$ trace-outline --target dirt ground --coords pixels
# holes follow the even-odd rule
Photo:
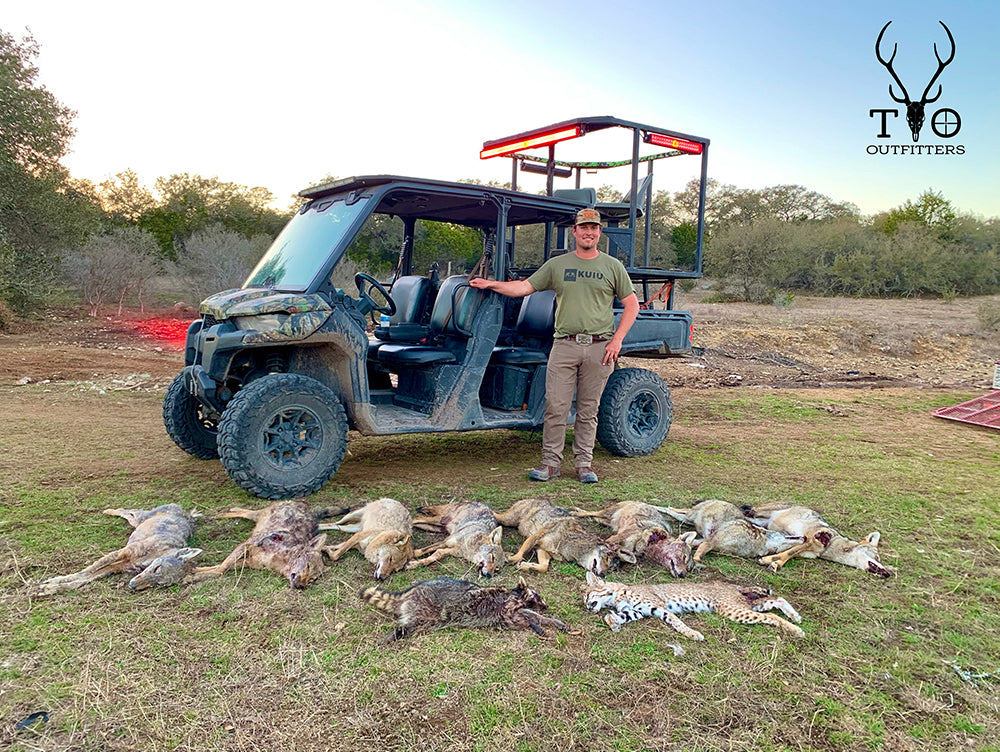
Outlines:
[[[678,308],[691,310],[694,318],[694,345],[706,348],[703,357],[666,361],[661,373],[670,385],[700,387],[726,386],[825,387],[877,386],[886,387],[990,387],[994,361],[1000,358],[998,335],[981,330],[976,314],[985,299],[964,299],[948,303],[938,300],[864,300],[844,298],[808,298],[796,296],[789,308],[738,303],[704,303],[680,298]]]
[[[782,388],[911,387],[988,388],[992,382],[994,361],[1000,358],[998,334],[980,329],[976,313],[984,299],[964,299],[949,303],[933,300],[869,300],[795,297],[789,308],[739,303],[705,303],[678,295],[677,307],[692,311],[694,319],[693,343],[704,352],[692,357],[625,362],[655,370],[673,387],[778,387]],[[143,313],[127,309],[121,317],[110,315],[91,318],[82,310],[60,309],[49,312],[43,321],[23,326],[20,332],[0,336],[0,388],[42,382],[75,382],[80,389],[163,391],[182,366],[183,334],[194,313],[169,310]]]
[[[700,355],[659,360],[624,359],[624,364],[657,370],[673,390],[675,409],[680,410],[702,389],[752,390],[805,388],[812,397],[843,403],[852,389],[967,389],[973,394],[991,387],[994,360],[1000,356],[998,337],[978,329],[976,311],[982,301],[864,300],[796,297],[791,308],[746,304],[714,304],[682,299],[679,306],[694,313],[694,345],[705,350]],[[93,412],[107,408],[89,395],[140,392],[154,399],[163,393],[183,365],[183,337],[194,314],[191,310],[127,311],[120,317],[106,314],[93,319],[82,309],[51,310],[42,321],[23,325],[20,332],[0,336],[0,387],[11,410],[33,415],[35,424],[58,423],[71,433],[90,430],[110,417]],[[359,461],[373,451],[384,464],[398,451],[397,461],[405,464],[426,442],[388,442],[352,434],[350,450],[356,461],[344,463],[336,479],[347,484],[376,482],[386,470],[381,464]],[[60,471],[66,478],[87,477],[103,470],[92,452],[67,452],[53,448],[62,458]],[[160,419],[121,414],[137,441],[159,446],[165,439]],[[164,469],[150,456],[134,460],[160,475],[191,473],[188,463]],[[430,463],[429,473],[448,486],[458,470],[449,463]],[[38,403],[38,389],[80,394],[69,407],[63,399]],[[208,462],[198,470],[214,478],[219,468]],[[142,408],[129,401],[116,408],[124,413]],[[501,441],[501,437],[481,436],[479,441]]]

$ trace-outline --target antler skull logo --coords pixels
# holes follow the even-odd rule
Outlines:
[[[954,39],[948,27],[943,22],[939,22],[946,32],[950,41],[952,49],[947,60],[942,60],[938,52],[936,42],[933,47],[935,56],[938,62],[938,68],[927,85],[919,101],[912,101],[907,93],[905,88],[892,66],[897,50],[897,43],[893,45],[892,55],[886,61],[882,56],[879,48],[886,30],[893,21],[889,21],[885,25],[878,36],[875,47],[876,58],[889,72],[896,84],[902,91],[902,97],[898,97],[893,90],[893,85],[889,84],[889,94],[895,102],[906,104],[907,108],[906,118],[911,131],[913,141],[917,142],[925,119],[924,108],[926,104],[936,102],[942,92],[942,85],[938,85],[938,93],[933,97],[928,99],[928,94],[943,70],[954,58],[956,49]]]

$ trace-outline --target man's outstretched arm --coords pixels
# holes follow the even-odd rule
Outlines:
[[[490,290],[496,292],[505,296],[514,298],[528,296],[537,290],[534,287],[527,279],[507,281],[489,280],[479,277],[475,277],[468,282],[473,288]]]

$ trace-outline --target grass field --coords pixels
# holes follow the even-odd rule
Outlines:
[[[737,625],[713,615],[683,617],[707,637],[692,643],[657,620],[644,620],[615,633],[582,607],[583,571],[570,563],[527,578],[549,603],[549,612],[582,632],[542,640],[530,633],[446,630],[385,646],[377,644],[391,620],[361,604],[356,591],[371,582],[371,566],[354,552],[330,567],[316,585],[298,593],[273,574],[247,570],[196,585],[130,594],[116,576],[50,599],[29,598],[32,584],[77,569],[124,543],[129,531],[122,519],[99,514],[105,507],[150,507],[172,501],[207,514],[194,536],[205,564],[219,561],[250,532],[250,522],[209,518],[229,505],[262,506],[230,482],[219,463],[194,460],[173,447],[161,428],[156,392],[87,390],[65,383],[0,390],[0,748],[19,750],[689,750],[1000,750],[1000,639],[1000,433],[932,419],[931,410],[974,396],[947,390],[674,390],[676,420],[664,448],[648,458],[622,459],[597,452],[601,484],[585,487],[571,480],[529,485],[524,476],[540,452],[537,434],[504,432],[352,439],[342,470],[310,503],[346,507],[391,494],[411,508],[454,498],[484,500],[500,510],[519,498],[540,494],[561,505],[598,508],[616,500],[637,499],[680,505],[713,496],[744,504],[786,499],[817,508],[842,532],[856,538],[881,531],[882,560],[899,573],[886,581],[830,562],[795,560],[775,574],[750,561],[709,555],[694,581],[715,578],[768,585],[799,609],[807,639],[794,640],[766,626]],[[429,569],[396,574],[387,584],[395,590],[429,576],[475,577],[465,564],[448,558]],[[665,571],[642,565],[614,572],[614,579],[631,582],[666,581]],[[17,721],[42,710],[49,719],[18,731]],[[494,582],[514,584],[518,572],[508,566]],[[509,531],[505,548],[515,551],[520,539]]]

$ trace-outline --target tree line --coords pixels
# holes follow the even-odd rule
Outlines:
[[[0,328],[11,310],[24,316],[51,299],[54,292],[69,284],[96,313],[103,306],[145,302],[151,281],[166,274],[180,283],[193,303],[212,292],[239,285],[297,207],[274,209],[274,196],[263,187],[248,187],[201,175],[177,174],[156,180],[151,190],[130,169],[99,183],[73,178],[61,163],[73,135],[74,114],[37,82],[37,43],[29,36],[20,40],[0,30]],[[793,184],[748,189],[708,181],[704,271],[713,280],[719,298],[769,302],[777,295],[799,291],[823,295],[952,297],[1000,293],[1000,221],[959,214],[942,194],[929,190],[898,207],[866,218],[854,207]],[[654,194],[650,226],[651,266],[690,268],[694,260],[698,182],[693,180],[683,191]],[[481,237],[467,229],[441,225],[426,229],[417,240],[417,256],[438,257],[441,246],[460,264],[481,254]],[[391,224],[374,222],[357,241],[354,255],[368,251],[378,259],[374,273],[392,269],[402,232]],[[621,195],[607,186],[599,189],[600,201],[620,201]]]
[[[31,36],[21,39],[0,30],[0,297],[0,319],[10,311],[24,315],[39,307],[68,283],[90,305],[92,313],[107,303],[122,306],[128,297],[142,303],[150,280],[167,273],[181,282],[195,299],[216,290],[239,285],[287,220],[290,212],[273,209],[273,195],[265,188],[244,186],[210,177],[180,173],[156,180],[153,190],[143,185],[130,169],[99,183],[73,178],[61,163],[73,135],[74,112],[60,103],[47,89],[37,84],[37,44]]]
[[[1000,221],[959,214],[941,193],[928,189],[914,199],[885,212],[864,217],[851,204],[839,204],[800,186],[782,186],[753,190],[714,185],[709,198],[705,260],[705,275],[719,281],[724,295],[755,302],[768,302],[776,293],[801,291],[814,294],[866,297],[934,297],[953,299],[958,296],[990,295],[1000,292]]]

